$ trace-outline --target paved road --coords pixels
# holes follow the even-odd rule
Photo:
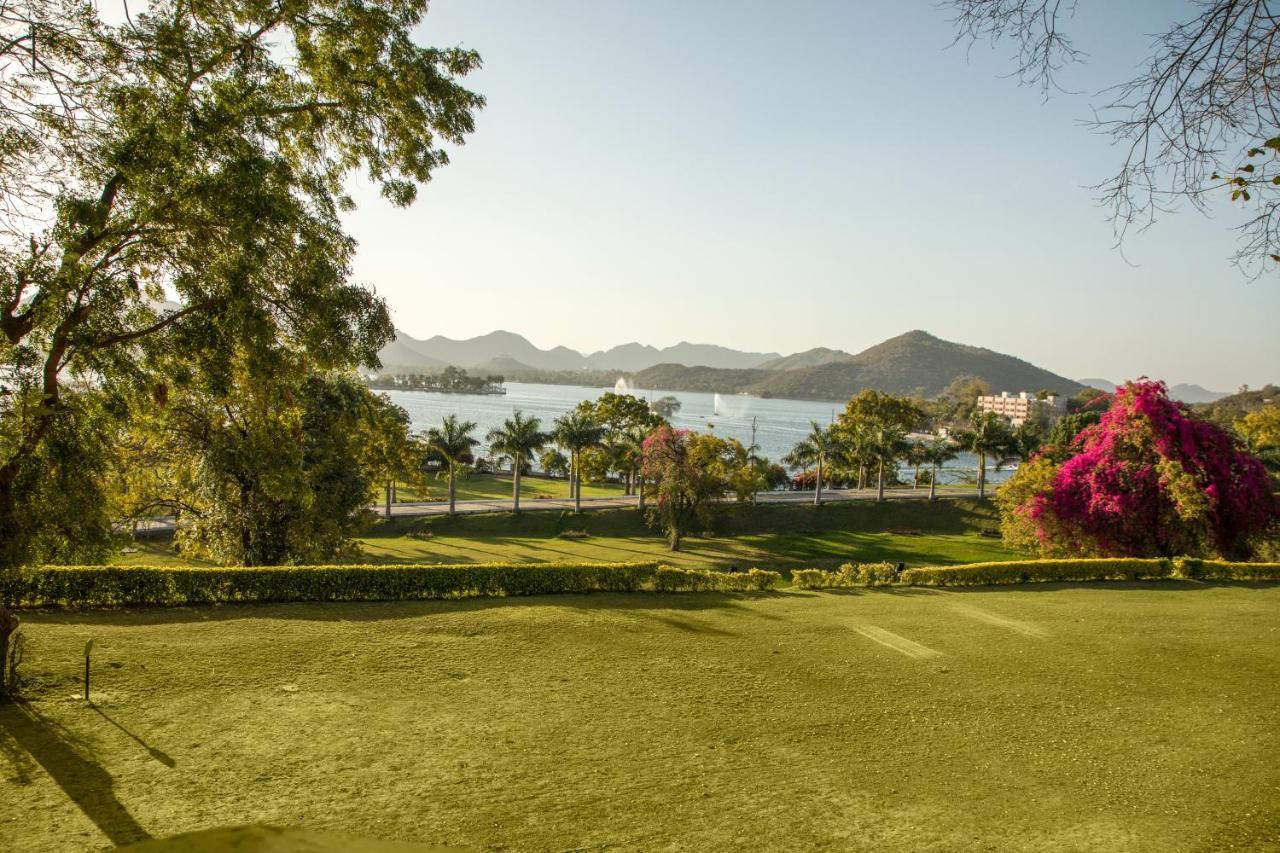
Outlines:
[[[408,518],[448,514],[448,501],[393,503],[391,507],[392,518]],[[512,500],[503,499],[457,501],[456,509],[457,514],[511,512]],[[533,498],[523,497],[521,503],[521,511],[561,511],[574,509],[574,502],[566,498]],[[581,502],[582,511],[632,507],[638,505],[636,496],[584,498]],[[812,504],[814,497],[813,492],[760,492],[757,499],[761,503],[792,504]],[[823,490],[824,503],[857,500],[876,500],[875,488]],[[923,500],[928,498],[928,488],[900,488],[885,489],[886,500]],[[173,517],[165,517],[138,524],[137,533],[171,531],[174,527]],[[972,488],[940,486],[937,491],[937,498],[973,497],[977,494]],[[385,504],[380,503],[370,506],[381,518],[385,511]]]

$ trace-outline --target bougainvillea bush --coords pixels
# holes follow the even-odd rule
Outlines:
[[[1022,468],[1001,490],[1000,500],[1005,536],[1013,544],[1048,555],[1249,557],[1259,537],[1277,519],[1277,503],[1262,462],[1242,449],[1230,433],[1192,415],[1186,406],[1169,398],[1164,383],[1144,379],[1122,387],[1098,423],[1081,431],[1057,460],[1045,455]]]

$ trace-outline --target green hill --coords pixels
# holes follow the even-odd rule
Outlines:
[[[846,359],[791,369],[720,370],[709,368],[690,368],[679,365],[659,365],[637,374],[634,381],[637,386],[678,390],[729,393],[745,392],[761,396],[822,400],[845,400],[866,388],[894,394],[935,397],[959,377],[975,377],[986,382],[994,391],[1051,391],[1067,397],[1084,386],[1018,358],[983,348],[948,342],[922,331],[912,331],[888,340]]]

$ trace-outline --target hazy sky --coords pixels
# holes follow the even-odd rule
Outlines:
[[[408,210],[393,209],[362,185],[349,224],[360,245],[354,272],[388,299],[397,325],[414,336],[467,337],[500,328],[522,333],[540,347],[562,344],[588,352],[633,340],[661,346],[684,340],[787,353],[823,345],[853,352],[911,328],[1013,354],[1070,377],[1126,378],[1142,374],[1224,390],[1280,380],[1280,275],[1250,282],[1228,263],[1236,245],[1229,208],[1214,220],[1185,209],[1115,250],[1111,224],[1088,188],[1119,168],[1118,152],[1081,125],[1102,87],[1126,79],[1146,54],[1147,34],[1166,28],[1174,3],[1084,0],[1072,29],[1090,60],[1062,77],[1079,95],[1042,96],[1007,79],[1011,47],[952,49],[948,15],[930,2],[658,2],[435,0],[419,34],[422,43],[474,47],[486,64],[469,82],[489,99],[474,134]]]

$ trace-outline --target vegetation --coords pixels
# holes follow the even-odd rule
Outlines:
[[[504,377],[498,375],[470,376],[465,369],[448,366],[438,372],[420,372],[397,374],[380,374],[367,381],[371,388],[475,394],[504,394]]]
[[[1144,380],[1118,390],[1113,404],[1096,425],[1085,428],[1073,441],[1068,458],[1059,463],[1048,453],[1031,466],[1024,466],[1003,489],[1001,503],[1006,535],[1013,544],[1026,547],[1034,541],[1042,553],[1117,556],[1247,556],[1254,548],[1252,539],[1274,523],[1279,509],[1262,462],[1241,449],[1231,435],[1213,424],[1193,417],[1186,406],[1169,399],[1164,384]]]
[[[605,430],[595,421],[593,414],[579,409],[568,413],[555,420],[551,438],[557,444],[569,452],[570,466],[570,483],[571,495],[575,502],[575,510],[580,511],[581,505],[583,472],[582,456],[583,452],[599,446]]]
[[[520,513],[520,491],[522,470],[530,466],[537,453],[551,440],[551,436],[541,431],[541,420],[535,417],[525,417],[518,408],[511,418],[505,420],[502,425],[490,431],[487,437],[492,452],[510,458],[512,468],[512,500],[514,513]]]
[[[474,460],[473,453],[474,448],[479,445],[479,441],[472,436],[478,425],[472,421],[460,421],[456,415],[445,416],[440,427],[429,429],[426,436],[427,459],[434,455],[440,464],[442,473],[447,479],[449,512],[452,516],[456,511],[456,485],[458,475]]]
[[[1280,587],[1134,583],[1071,588],[1047,585],[974,591],[645,595],[618,594],[422,602],[222,605],[213,607],[32,612],[27,702],[0,707],[0,765],[7,821],[0,821],[0,848],[38,853],[120,844],[212,826],[269,823],[461,848],[840,849],[871,839],[882,850],[997,848],[1135,849],[1266,848],[1275,835],[1272,755],[1280,726],[1274,624]],[[95,638],[91,708],[75,701],[88,637]]]

